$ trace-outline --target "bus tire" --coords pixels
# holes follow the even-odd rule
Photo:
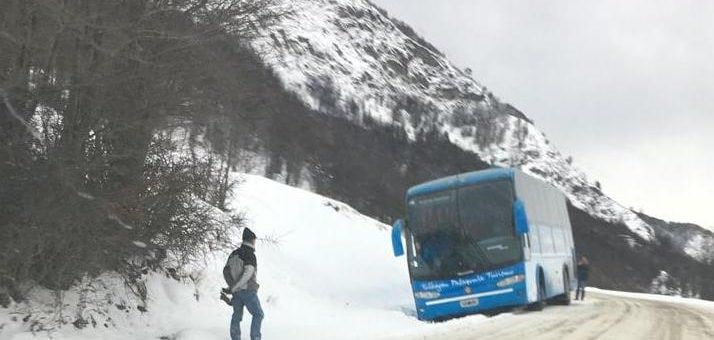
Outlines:
[[[570,305],[571,303],[570,285],[569,274],[567,270],[566,269],[563,273],[563,281],[564,293],[558,296],[554,299],[553,298],[553,303],[559,305]]]
[[[527,305],[526,309],[530,311],[541,311],[544,309],[546,301],[545,286],[543,282],[542,277],[539,277],[538,284],[537,283],[538,293],[538,300],[535,302],[531,304]]]

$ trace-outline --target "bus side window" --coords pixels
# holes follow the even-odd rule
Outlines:
[[[563,243],[563,230],[561,230],[559,226],[558,228],[553,228],[553,241],[555,241],[555,252],[559,254],[565,252],[565,243]]]
[[[536,226],[531,226],[530,236],[531,244],[531,252],[539,254],[543,251],[541,251],[540,239],[538,233],[538,231],[540,227]]]
[[[553,249],[552,234],[549,226],[541,226],[539,233],[539,235],[541,243],[541,247],[542,253],[546,254],[550,254],[553,253]]]

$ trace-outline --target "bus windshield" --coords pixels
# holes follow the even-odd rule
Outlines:
[[[408,202],[408,218],[409,222],[407,237],[409,262],[412,275],[415,279],[439,279],[466,275],[513,263],[522,259],[521,245],[515,233],[512,210],[514,195],[512,181],[493,181],[411,198]]]

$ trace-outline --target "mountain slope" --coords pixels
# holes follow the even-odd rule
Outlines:
[[[668,222],[644,214],[640,214],[641,218],[652,226],[660,239],[667,243],[671,244],[674,248],[679,249],[687,255],[704,263],[714,264],[714,232],[693,224],[685,223]]]
[[[571,159],[561,154],[525,115],[511,106],[502,102],[465,72],[455,67],[437,50],[415,34],[408,26],[387,16],[384,11],[365,0],[308,0],[283,2],[290,14],[252,43],[267,65],[273,70],[288,90],[294,92],[309,108],[363,125],[367,118],[382,124],[400,127],[412,141],[420,131],[435,130],[448,136],[450,141],[464,150],[476,153],[482,159],[494,166],[515,166],[560,188],[567,194],[573,205],[595,217],[611,223],[623,223],[637,236],[627,241],[633,246],[654,242],[656,237],[654,227],[635,213],[604,194],[597,183],[573,165]],[[711,235],[694,233],[687,238],[702,239],[704,243],[714,240]],[[699,259],[711,255],[695,255]]]
[[[467,74],[456,68],[439,52],[404,33],[403,29],[369,2],[349,0],[334,1],[322,0],[288,2],[293,11],[261,39],[253,43],[288,89],[296,93],[311,108],[360,123],[365,115],[384,124],[397,124],[413,139],[417,131],[435,129],[448,135],[452,142],[497,166],[517,166],[529,173],[552,183],[565,191],[576,206],[599,218],[609,221],[622,221],[644,241],[653,241],[653,229],[635,214],[600,192],[593,181],[575,167],[549,143],[545,136],[520,112],[500,101]]]
[[[347,339],[379,338],[391,334],[415,334],[429,325],[416,320],[405,260],[392,257],[388,226],[359,213],[344,203],[256,176],[242,175],[242,182],[228,204],[231,209],[245,213],[248,227],[255,231],[259,238],[257,246],[259,294],[266,316],[263,329],[263,337],[271,339]],[[87,280],[62,293],[61,307],[53,307],[53,293],[45,289],[36,288],[28,301],[0,309],[0,339],[34,339],[30,331],[37,331],[37,338],[70,339],[227,339],[231,309],[218,299],[218,291],[223,285],[222,268],[230,250],[209,254],[205,263],[195,263],[189,270],[190,278],[181,282],[159,273],[148,272],[142,279],[149,297],[145,305],[123,285],[120,277],[107,273],[94,280]],[[90,325],[80,330],[74,326],[80,317],[90,321]],[[242,230],[233,230],[232,242],[238,245]],[[243,326],[247,331],[249,316],[245,315]]]

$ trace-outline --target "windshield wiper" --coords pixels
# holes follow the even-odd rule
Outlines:
[[[479,262],[482,266],[487,267],[491,264],[490,263],[486,254],[480,246],[472,237],[468,236],[466,236],[464,241],[468,246],[474,250],[476,251],[474,252],[473,252],[476,256]]]

